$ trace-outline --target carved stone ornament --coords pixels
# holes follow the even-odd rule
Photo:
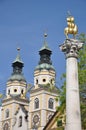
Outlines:
[[[65,53],[67,59],[69,57],[74,57],[78,58],[78,51],[82,48],[83,44],[83,43],[78,40],[74,39],[66,39],[62,45],[60,45],[60,50]]]
[[[40,122],[40,117],[39,113],[35,113],[33,116],[32,120],[33,126],[35,123],[37,127],[38,126]]]
[[[33,122],[36,123],[40,122],[39,121],[39,116],[37,115],[36,114],[33,118]]]

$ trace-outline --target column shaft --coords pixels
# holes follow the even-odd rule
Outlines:
[[[66,130],[81,130],[81,125],[80,110],[80,106],[79,91],[78,76],[78,69],[77,62],[77,58],[73,57],[70,57],[66,59]]]

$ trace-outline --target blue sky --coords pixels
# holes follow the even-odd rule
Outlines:
[[[75,17],[75,21],[78,26],[79,34],[84,32],[85,34],[86,32],[86,0],[36,0],[0,0],[0,91],[3,91],[6,86],[6,83],[12,72],[12,69],[11,65],[15,58],[17,54],[17,52],[16,48],[19,47],[21,48],[21,57],[24,63],[24,67],[23,71],[24,75],[25,76],[28,83],[32,83],[33,85],[33,77],[34,69],[38,63],[39,59],[39,55],[38,52],[39,50],[42,46],[44,41],[44,37],[43,36],[44,32],[48,33],[47,42],[52,51],[52,61],[57,73],[56,78],[57,85],[60,86],[60,83],[59,78],[62,73],[65,72],[65,58],[64,54],[60,51],[59,46],[59,45],[63,43],[65,39],[64,30],[64,29],[67,25],[66,20],[67,15],[67,11],[70,11],[73,16]]]

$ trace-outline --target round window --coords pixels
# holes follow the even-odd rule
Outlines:
[[[43,79],[43,82],[46,82],[46,79]]]
[[[17,92],[17,89],[14,89],[14,92]]]

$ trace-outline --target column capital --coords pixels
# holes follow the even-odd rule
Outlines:
[[[63,44],[60,45],[60,51],[61,49],[62,53],[63,51],[66,56],[66,58],[73,57],[78,58],[78,51],[82,48],[83,44],[81,41],[74,39],[66,39]]]

